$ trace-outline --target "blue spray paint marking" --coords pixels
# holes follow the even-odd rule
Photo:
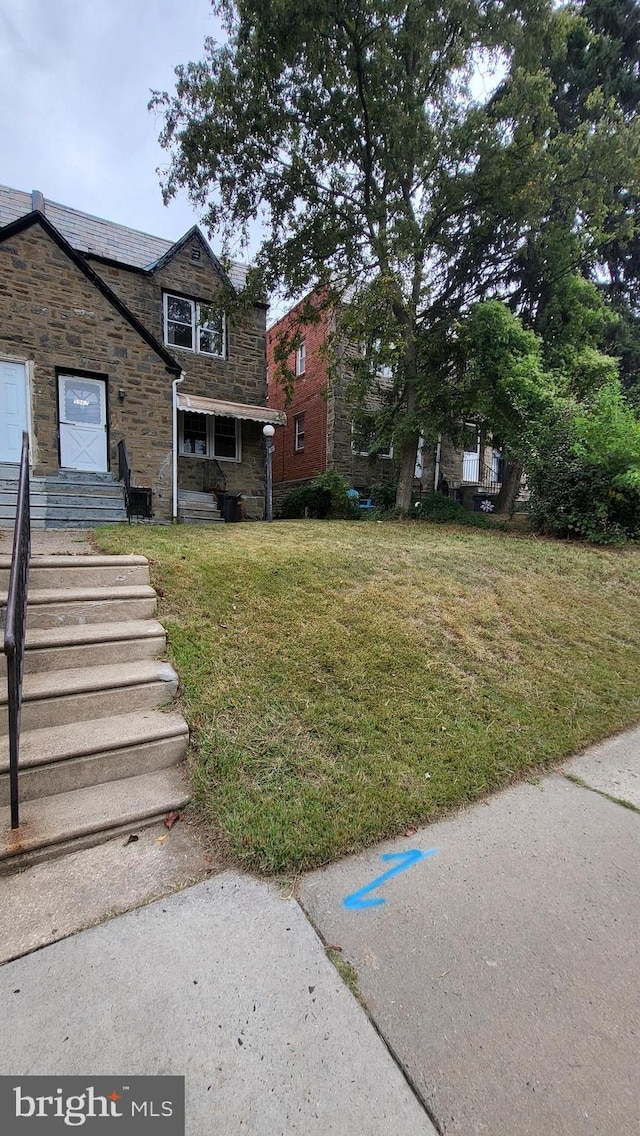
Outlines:
[[[418,850],[409,850],[405,852],[382,854],[380,859],[387,862],[395,860],[401,861],[397,865],[377,878],[368,885],[356,892],[346,897],[343,901],[343,906],[351,910],[359,910],[370,907],[384,905],[387,900],[383,897],[364,898],[370,892],[379,887],[389,879],[407,869],[417,862],[437,854],[438,849],[431,849],[425,852]]]

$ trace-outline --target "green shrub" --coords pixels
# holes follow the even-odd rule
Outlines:
[[[417,499],[412,508],[412,515],[417,519],[443,524],[452,523],[476,527],[496,527],[484,514],[471,512],[464,508],[452,499],[441,494],[430,492]]]
[[[371,488],[371,500],[374,509],[380,512],[388,512],[393,510],[395,506],[397,489],[397,485],[395,481],[388,480],[374,483]]]
[[[321,487],[316,487],[312,481],[308,483],[291,489],[284,497],[281,509],[281,516],[286,519],[302,518],[306,516],[316,519],[324,519],[329,515],[331,508],[331,495],[328,489]]]
[[[316,476],[312,484],[317,490],[329,491],[331,503],[328,516],[337,519],[350,519],[359,518],[361,514],[357,501],[349,497],[350,486],[336,471],[329,470]]]
[[[598,544],[612,544],[640,538],[640,424],[632,411],[625,404],[617,382],[603,387],[588,406],[579,405],[567,410],[545,431],[539,453],[529,466],[527,476],[531,495],[530,510],[532,525],[537,531],[558,537],[588,540]]]
[[[307,516],[314,519],[338,518],[347,519],[360,518],[359,505],[348,497],[348,484],[333,470],[318,475],[311,481],[290,490],[284,497],[281,508],[281,516],[286,519],[295,519]]]

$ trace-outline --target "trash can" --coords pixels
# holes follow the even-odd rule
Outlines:
[[[241,506],[242,494],[229,494],[231,493],[218,493],[218,499],[223,521],[230,523],[234,523],[241,521]]]

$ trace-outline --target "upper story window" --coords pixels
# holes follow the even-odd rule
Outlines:
[[[296,375],[301,375],[305,373],[306,367],[306,345],[304,340],[297,349],[296,354]]]
[[[168,345],[204,354],[220,357],[226,357],[226,325],[224,313],[211,305],[171,294],[164,294],[164,338]]]
[[[305,444],[305,414],[301,414],[294,417],[294,429],[295,433],[294,438],[294,448],[295,452],[303,451]]]

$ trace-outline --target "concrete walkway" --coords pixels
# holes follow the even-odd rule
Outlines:
[[[32,556],[48,556],[61,554],[74,555],[88,555],[94,551],[89,541],[91,530],[84,529],[44,530],[32,529],[31,538],[31,550]],[[0,554],[11,554],[13,546],[14,535],[12,530],[0,530]]]
[[[470,1136],[636,1136],[640,1129],[640,1079],[638,1071],[640,1009],[640,814],[555,774],[536,784],[522,784],[447,820],[307,876],[300,887],[300,901],[325,940],[337,944],[357,972],[359,988],[379,1030],[415,1085],[443,1133]],[[566,773],[639,805],[640,730],[595,748],[565,767]],[[434,848],[438,854],[420,861],[373,892],[386,898],[384,906],[351,910],[342,903],[390,867],[379,855]]]
[[[6,965],[0,969],[0,1074],[170,1074],[186,1076],[187,1136],[244,1133],[254,1136],[288,1136],[293,1133],[344,1136],[434,1136],[434,1129],[367,1017],[342,982],[298,905],[270,886],[228,873]]]
[[[353,965],[373,1024],[338,975],[300,905],[272,885],[228,872],[0,966],[0,1074],[176,1074],[186,1076],[188,1136],[228,1133],[370,1136],[451,1134],[509,1136],[633,1136],[640,1130],[640,1084],[637,1067],[640,1008],[640,814],[600,795],[632,798],[640,770],[640,730],[596,748],[564,767],[567,774],[598,785],[595,793],[559,774],[515,787],[447,820],[304,877],[299,890],[300,902],[326,943],[341,948],[340,957]],[[380,854],[439,849],[362,898],[385,897],[385,905],[357,909],[342,903],[391,867]],[[73,930],[70,904],[64,934]],[[95,878],[97,894],[108,878]],[[90,896],[90,872],[82,886]]]

